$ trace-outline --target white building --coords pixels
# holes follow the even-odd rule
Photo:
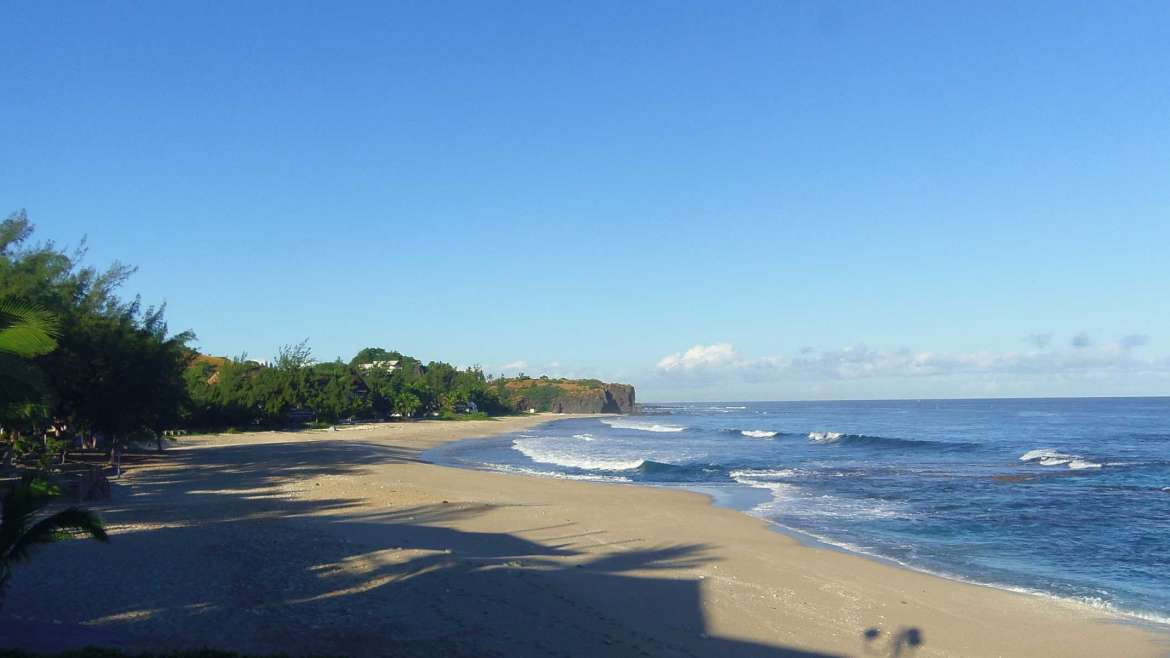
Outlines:
[[[359,364],[358,368],[363,371],[375,370],[381,370],[387,372],[392,372],[398,368],[399,362],[398,360],[386,360],[384,361],[375,361],[363,364]]]

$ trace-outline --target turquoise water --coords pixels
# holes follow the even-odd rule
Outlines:
[[[1067,597],[1161,621],[1170,618],[1170,398],[1076,399],[659,404],[642,406],[640,415],[558,421],[514,435],[449,444],[426,455],[437,463],[569,478],[685,487],[714,493],[716,502],[748,511],[843,548],[891,559],[916,568],[979,582]]]

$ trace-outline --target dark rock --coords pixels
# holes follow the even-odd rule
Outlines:
[[[635,406],[635,390],[632,385],[624,384],[605,384],[606,405],[600,411],[608,413],[633,413]]]

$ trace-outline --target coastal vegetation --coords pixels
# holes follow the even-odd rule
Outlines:
[[[314,362],[306,342],[282,347],[270,365],[243,357],[220,359],[196,356],[184,374],[189,400],[184,413],[189,426],[203,428],[285,425],[296,420],[332,423],[347,419],[377,419],[451,416],[472,411],[495,415],[513,413],[515,409],[502,399],[479,368],[459,369],[447,363],[434,361],[425,364],[416,358],[378,348],[365,348],[349,362]]]
[[[425,361],[388,348],[366,347],[348,361],[316,361],[307,340],[279,347],[271,360],[203,355],[194,348],[195,335],[192,331],[170,332],[165,317],[165,306],[144,306],[138,296],[127,300],[118,293],[136,269],[118,261],[103,269],[87,264],[85,241],[72,250],[33,240],[34,226],[22,211],[0,223],[0,336],[21,343],[22,353],[0,351],[0,443],[5,463],[46,463],[71,448],[102,448],[114,459],[132,442],[152,442],[161,448],[164,434],[178,430],[219,431],[298,426],[326,426],[344,421],[434,418],[475,418],[533,411],[630,411],[634,394],[596,380],[495,378],[476,367],[459,368],[441,361]]]
[[[72,250],[33,240],[34,227],[22,211],[0,223],[0,606],[13,566],[32,557],[37,546],[77,535],[107,541],[101,519],[82,507],[55,505],[67,492],[77,500],[109,497],[106,460],[118,474],[123,452],[138,442],[162,449],[166,434],[182,430],[234,431],[278,427],[320,427],[348,420],[471,419],[536,410],[562,410],[568,399],[606,400],[606,385],[597,381],[496,379],[476,367],[458,368],[446,362],[421,360],[380,346],[362,349],[349,361],[315,361],[307,341],[280,347],[271,362],[204,355],[195,350],[193,331],[170,332],[164,306],[144,306],[138,297],[127,299],[118,294],[135,269],[118,261],[103,269],[87,264],[85,241]]]

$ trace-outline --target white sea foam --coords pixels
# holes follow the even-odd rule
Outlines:
[[[775,431],[757,430],[744,430],[740,432],[743,436],[753,438],[771,438],[776,436],[779,433]]]
[[[632,481],[628,478],[623,476],[587,474],[572,474],[544,471],[506,464],[487,463],[483,465],[489,469],[503,472],[561,479],[608,482],[617,482],[628,483]]]
[[[773,478],[780,478],[793,477],[799,475],[800,471],[793,469],[737,469],[729,472],[729,476],[741,483],[747,484],[740,479],[749,479],[753,480]]]
[[[1041,460],[1047,458],[1051,458],[1068,457],[1068,456],[1058,452],[1054,449],[1050,448],[1041,448],[1028,451],[1019,457],[1019,460],[1024,462]]]
[[[913,515],[901,506],[885,501],[863,500],[825,495],[815,496],[801,495],[802,488],[790,483],[777,481],[773,478],[788,478],[799,473],[792,469],[742,469],[729,472],[733,480],[741,484],[771,491],[771,499],[751,509],[751,514],[767,517],[776,514],[809,518],[836,518],[859,519],[904,518]]]
[[[594,437],[588,433],[583,433],[579,434],[574,434],[573,437],[574,438],[585,441],[593,441]]]
[[[1104,599],[1096,597],[1079,597],[1067,598],[1041,592],[1034,592],[1035,594],[1056,600],[1060,602],[1084,605],[1111,613],[1123,616],[1160,624],[1170,624],[1170,617],[1142,611],[1134,611],[1121,608]]]
[[[1028,451],[1019,457],[1019,461],[1030,462],[1035,462],[1045,467],[1066,465],[1071,470],[1102,469],[1102,464],[1090,461],[1079,455],[1063,453],[1051,448],[1041,448]]]
[[[635,469],[643,463],[643,459],[622,459],[585,455],[574,455],[536,444],[529,440],[518,439],[513,441],[513,448],[536,462],[586,470],[619,471]]]
[[[628,429],[652,432],[680,432],[688,428],[684,426],[640,422],[622,419],[601,419],[603,423],[615,429]]]
[[[810,432],[807,437],[812,441],[818,443],[831,443],[839,441],[845,434],[838,432]]]

